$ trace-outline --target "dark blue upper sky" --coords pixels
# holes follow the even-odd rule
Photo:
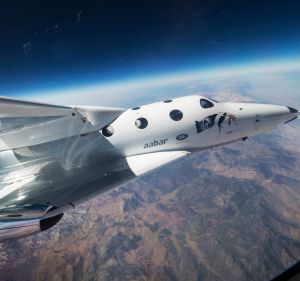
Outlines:
[[[0,93],[8,95],[12,92],[43,88],[54,88],[63,86],[142,76],[149,74],[187,69],[197,67],[221,65],[268,58],[276,58],[296,55],[300,49],[300,1],[295,1],[215,0],[204,1],[194,0],[160,0],[155,1],[141,0],[74,0],[46,1],[30,0],[1,1],[0,20]]]

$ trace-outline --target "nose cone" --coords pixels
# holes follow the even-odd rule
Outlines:
[[[298,110],[290,107],[277,105],[261,104],[262,105],[257,105],[256,111],[256,115],[259,122],[261,122],[260,127],[266,129],[274,127],[283,123],[287,123],[292,121],[296,119],[298,116]]]
[[[236,114],[237,121],[239,120],[249,124],[254,124],[255,130],[260,131],[267,131],[272,129],[276,127],[281,124],[289,122],[297,118],[299,113],[296,109],[289,107],[285,106],[268,104],[246,103],[233,103],[227,108]]]
[[[295,112],[299,112],[298,111],[292,108],[285,106],[269,104],[246,103],[245,103],[241,104],[240,103],[240,107],[239,116],[249,118],[254,117],[260,117],[266,119],[279,120],[284,122],[292,116],[293,117],[295,116]]]
[[[285,125],[286,124],[298,118],[299,112],[297,109],[291,107],[287,107],[290,113],[289,115],[289,119],[285,121]]]
[[[290,113],[297,114],[298,114],[299,111],[297,109],[289,107],[286,107],[289,109]]]
[[[283,119],[291,114],[290,110],[286,106],[267,104],[254,104],[254,112],[258,114],[260,116],[268,118]]]

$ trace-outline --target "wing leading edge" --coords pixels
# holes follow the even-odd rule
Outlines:
[[[61,106],[10,99],[2,97],[0,99],[0,151],[2,151],[31,146],[61,139],[87,133],[98,130],[102,128],[111,122],[121,114],[125,110],[120,108],[98,107],[77,107]]]

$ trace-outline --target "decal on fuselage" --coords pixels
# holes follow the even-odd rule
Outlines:
[[[235,125],[237,125],[236,120],[237,119],[235,115],[231,114],[229,114],[228,123],[230,127],[233,122]]]
[[[165,143],[169,140],[167,139],[163,139],[161,140],[154,140],[148,143],[145,143],[144,145],[144,149],[150,148],[153,147],[162,145],[167,144]]]
[[[201,121],[195,121],[197,132],[198,133],[200,133],[204,131],[205,130],[212,128],[214,126],[216,117],[217,117],[217,114],[215,114],[213,115],[207,116],[206,118]]]
[[[236,115],[232,114],[229,114],[225,112],[223,113],[218,113],[221,114],[221,115],[218,121],[219,133],[221,133],[221,129],[223,128],[222,123],[223,125],[226,118],[228,119],[228,123],[229,127],[233,124],[238,125],[237,123],[237,119]]]
[[[227,113],[223,113],[219,119],[218,124],[219,130],[219,134],[221,132],[221,128],[223,128],[222,124],[225,120],[227,115]]]
[[[181,141],[186,140],[188,138],[188,134],[181,134],[177,136],[176,139],[176,140]]]

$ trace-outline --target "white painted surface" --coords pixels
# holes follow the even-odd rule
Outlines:
[[[114,134],[106,139],[119,150],[122,155],[127,156],[166,151],[188,151],[196,149],[205,148],[226,143],[246,137],[252,136],[272,129],[297,115],[290,113],[286,106],[264,104],[246,103],[214,103],[214,107],[210,108],[202,108],[200,105],[200,99],[206,97],[196,96],[185,96],[187,97],[178,98],[169,103],[160,102],[142,106],[137,110],[128,109],[117,118],[111,125],[114,130]],[[201,132],[197,131],[196,121],[201,122],[209,116],[215,116],[214,126]],[[180,110],[183,114],[183,118],[179,121],[175,121],[170,118],[169,113],[175,109]],[[144,129],[136,128],[135,121],[142,117],[148,119],[148,126]],[[225,112],[227,116],[220,129],[218,123],[221,117]],[[176,137],[183,134],[187,134],[188,138],[180,141]],[[229,116],[235,116],[235,120],[230,122]]]
[[[129,166],[133,173],[137,176],[139,176],[151,171],[152,171],[157,168],[161,167],[173,161],[181,158],[186,156],[190,153],[189,152],[183,151],[170,151],[166,152],[162,152],[152,153],[140,155],[131,156],[126,158]]]

